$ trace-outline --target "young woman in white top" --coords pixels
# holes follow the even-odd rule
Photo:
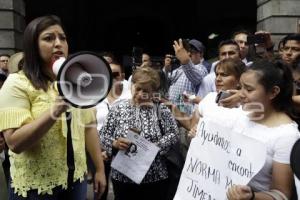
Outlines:
[[[227,194],[228,200],[241,200],[256,199],[273,200],[277,194],[277,199],[290,199],[292,194],[293,174],[290,165],[290,154],[292,146],[299,137],[298,125],[295,123],[294,118],[292,102],[293,88],[292,76],[291,72],[286,66],[279,62],[273,63],[263,60],[254,63],[246,72],[242,74],[240,81],[241,87],[241,102],[243,110],[250,111],[248,115],[238,112],[227,115],[227,126],[231,126],[235,130],[241,132],[264,143],[267,148],[267,156],[265,164],[256,176],[252,179],[248,185],[235,185],[228,190]],[[220,112],[216,117],[220,116]]]

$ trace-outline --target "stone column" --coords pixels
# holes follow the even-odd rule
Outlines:
[[[300,0],[257,0],[257,30],[265,30],[271,32],[272,36],[272,39],[275,43],[275,49],[277,49],[277,45],[281,38],[290,33],[295,33],[300,32]]]
[[[5,53],[12,54],[18,51],[22,51],[22,46],[23,32],[25,28],[25,7],[24,0],[0,0],[0,53]]]

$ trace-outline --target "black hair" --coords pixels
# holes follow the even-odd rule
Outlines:
[[[280,48],[281,44],[283,48],[284,44],[284,43],[286,36],[282,38],[278,43],[277,48],[279,52]]]
[[[293,33],[295,34],[290,34],[285,37],[281,40],[283,40],[283,46],[286,46],[284,45],[288,42],[286,41],[294,40],[300,42],[300,34],[298,33]]]
[[[38,38],[42,31],[43,31],[49,27],[54,25],[58,25],[63,28],[61,21],[58,17],[53,15],[38,17],[29,23],[26,28],[24,32],[24,59],[23,70],[26,76],[31,82],[33,86],[37,89],[42,89],[47,92],[48,86],[48,82],[54,79],[42,69],[43,62],[40,56],[39,51],[38,42]]]
[[[226,45],[233,45],[237,47],[238,51],[240,51],[239,45],[238,44],[235,40],[231,39],[226,39],[228,40],[224,40],[219,43],[218,49],[220,52],[220,48],[221,48]]]
[[[250,31],[249,31],[245,29],[241,29],[241,30],[236,31],[233,33],[231,38],[234,39],[235,36],[239,34],[244,34],[248,35],[246,36],[251,35]]]
[[[283,63],[282,61],[278,60],[272,62],[264,59],[254,61],[254,62],[248,70],[257,71],[258,78],[258,82],[264,86],[266,92],[270,92],[274,86],[279,86],[280,90],[279,94],[272,100],[272,104],[275,110],[284,112],[288,115],[293,119],[295,119],[295,113],[293,109],[293,103],[292,99],[293,91],[293,80],[292,73],[288,66]]]

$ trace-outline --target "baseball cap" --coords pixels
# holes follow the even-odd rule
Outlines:
[[[204,52],[205,50],[205,48],[203,44],[199,41],[195,39],[191,39],[190,41],[189,39],[189,44],[193,47],[198,51],[200,52]]]

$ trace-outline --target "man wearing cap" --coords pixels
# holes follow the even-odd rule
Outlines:
[[[167,78],[170,80],[169,96],[169,100],[173,103],[177,105],[181,105],[181,111],[188,113],[186,114],[191,114],[193,110],[193,106],[189,104],[182,105],[182,96],[184,92],[192,93],[194,94],[197,92],[202,80],[207,74],[207,70],[205,66],[200,63],[202,58],[199,49],[201,49],[201,45],[204,46],[200,42],[194,39],[189,41],[185,40],[179,39],[179,41],[174,41],[174,45],[173,45],[176,56],[182,65],[171,73],[173,74]]]
[[[187,92],[187,93],[192,94],[196,94],[201,83],[203,78],[207,75],[207,71],[205,66],[201,64],[201,54],[199,50],[201,49],[201,43],[195,39],[191,40],[185,40],[179,39],[178,41],[174,41],[173,47],[177,58],[180,62],[181,66],[170,73],[166,73],[166,75],[170,84],[169,92],[169,100],[179,108],[183,112],[190,114],[194,111],[194,105],[190,103],[185,103],[183,100],[183,94]],[[187,130],[182,127],[179,127],[179,142],[174,145],[170,151],[173,157],[170,159],[180,160],[185,159],[189,143]],[[180,177],[179,175],[183,167],[183,163],[178,162],[178,164],[168,171],[169,180],[168,184],[168,188],[166,190],[166,200],[170,200],[173,199],[177,188]]]
[[[192,51],[196,51],[199,53],[195,55],[198,56],[199,56],[200,62],[200,64],[204,65],[206,68],[208,73],[209,71],[210,73],[211,64],[208,62],[204,60],[205,47],[200,41],[193,39],[189,41],[189,43],[191,46]]]
[[[220,62],[218,61],[223,60],[229,58],[241,59],[242,60],[240,51],[240,47],[236,41],[231,39],[229,39],[221,41],[218,47],[218,57],[219,59],[212,64],[211,72],[203,79],[202,83],[199,88],[197,95],[201,98],[204,98],[208,93],[217,91],[216,90],[215,81],[216,77],[215,72],[215,66]]]

